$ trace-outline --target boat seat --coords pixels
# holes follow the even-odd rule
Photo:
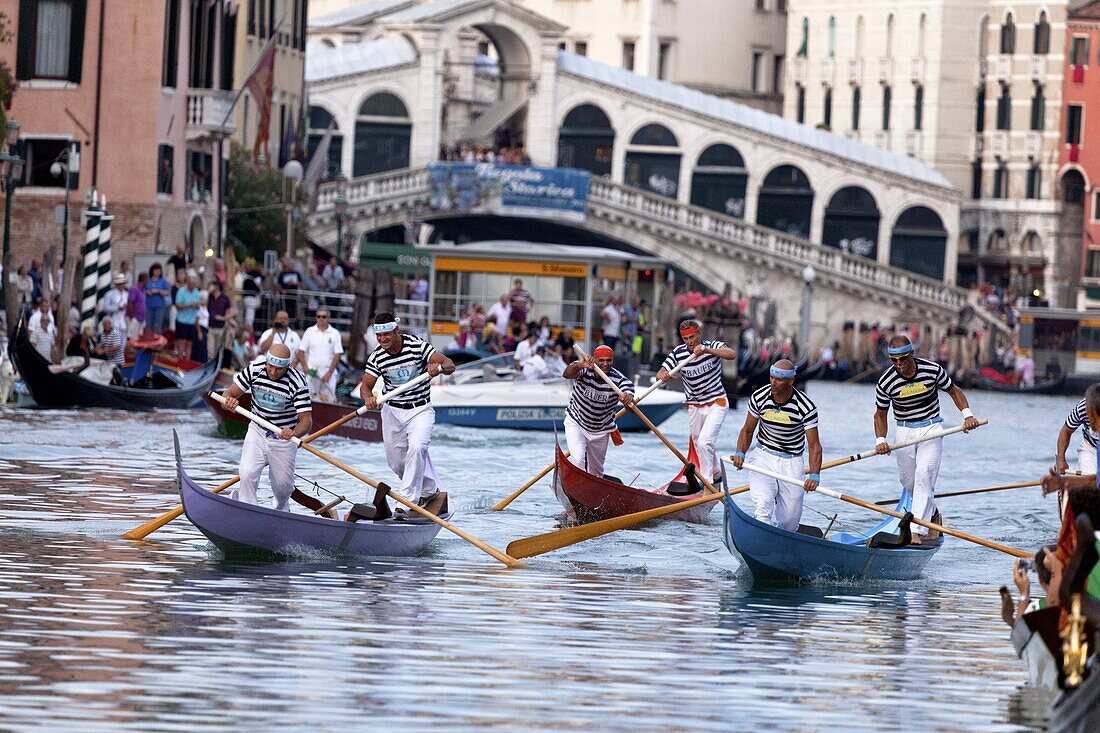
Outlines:
[[[671,496],[687,496],[698,493],[702,490],[699,485],[693,485],[688,482],[675,481],[669,484],[665,492]]]
[[[624,483],[617,477],[609,474],[605,474],[601,477],[605,480],[620,484]]]
[[[491,382],[500,381],[497,375],[495,367],[488,365],[484,365],[482,368],[482,382]]]
[[[799,524],[796,532],[802,534],[816,538],[824,538],[824,534],[822,530],[816,526]]]
[[[136,352],[133,363],[128,372],[126,380],[128,384],[137,384],[143,380],[148,376],[153,364],[153,352],[149,350],[143,349]]]

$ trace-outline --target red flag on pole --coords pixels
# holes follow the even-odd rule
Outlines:
[[[252,73],[246,81],[244,86],[248,89],[256,103],[259,113],[258,126],[253,151],[253,158],[257,160],[262,150],[266,161],[270,162],[269,141],[270,122],[272,107],[274,79],[275,45],[276,34],[272,37],[264,49]]]

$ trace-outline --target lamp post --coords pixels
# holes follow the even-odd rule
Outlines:
[[[296,211],[298,188],[304,176],[304,171],[301,163],[296,160],[288,161],[283,169],[284,180],[290,180],[290,196],[286,206],[286,254],[288,258],[293,257],[293,219]]]
[[[57,328],[57,347],[63,347],[68,336],[68,322],[69,310],[68,305],[71,301],[76,274],[76,264],[80,257],[70,261],[68,248],[70,220],[70,182],[72,173],[79,173],[80,165],[80,157],[72,144],[60,153],[50,167],[51,176],[62,177],[65,188],[64,211],[62,230],[62,255],[61,266],[62,274],[59,286],[58,308],[56,316]]]
[[[340,172],[336,177],[336,195],[334,201],[334,212],[337,229],[336,252],[337,258],[341,260],[341,253],[344,243],[344,224],[346,219],[348,208],[348,203],[346,195],[347,185],[347,178]]]
[[[810,345],[812,293],[812,284],[816,277],[816,272],[812,266],[807,264],[801,273],[804,284],[802,297],[799,354],[800,358],[803,354],[808,356]]]
[[[5,310],[7,317],[7,326],[10,332],[14,331],[18,314],[19,305],[16,301],[16,289],[10,286],[11,275],[16,271],[10,245],[11,204],[12,196],[23,174],[24,159],[16,153],[19,140],[19,124],[13,120],[8,120],[5,141],[5,149],[0,154],[0,169],[3,178],[5,198],[5,212],[3,236],[3,270],[4,278],[3,289],[5,296]]]

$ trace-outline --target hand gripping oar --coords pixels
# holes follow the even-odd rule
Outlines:
[[[370,478],[364,474],[305,442],[301,438],[293,437],[292,441],[312,454],[376,489],[385,487],[388,495],[411,510],[432,521],[464,539],[509,567],[522,566],[519,561],[499,551],[409,500],[400,494],[392,491],[385,485]],[[265,429],[277,434],[282,430],[273,424],[238,405],[235,411]],[[220,394],[211,393],[212,398],[224,404],[225,400]]]
[[[566,528],[514,541],[507,546],[507,553],[513,557],[524,558],[539,555],[671,514],[708,502],[718,500],[722,494],[705,496],[683,501],[676,504]],[[874,449],[861,453],[833,460],[820,466],[822,471],[827,469],[878,455]],[[935,433],[910,441],[901,442],[888,446],[893,450],[928,441],[941,437],[945,433]],[[728,494],[732,496],[748,490],[748,484],[729,489]]]
[[[912,523],[947,534],[1011,555],[1022,558],[1031,558],[1033,553],[1003,545],[931,522],[913,518]],[[839,500],[898,518],[905,518],[904,514],[898,512],[852,496],[847,495],[819,486],[815,491]],[[798,480],[771,470],[749,464],[744,464],[743,468],[752,472],[767,476],[783,482],[800,487],[804,484]]]
[[[526,483],[492,507],[490,511],[500,511],[507,507],[511,502],[553,470],[556,463],[552,462]],[[650,394],[666,385],[667,381],[656,380],[652,385],[634,400],[635,405],[641,402]],[[677,375],[683,367],[695,360],[694,355],[680,363],[669,372],[669,381]],[[628,409],[624,406],[615,415],[616,420],[626,414]],[[563,454],[567,457],[571,454],[567,451]]]
[[[628,406],[635,414],[669,449],[685,466],[689,466],[689,461],[661,432],[633,401]],[[596,373],[620,398],[624,396],[623,392],[598,365],[593,364],[593,368]],[[713,494],[719,494],[708,478],[696,472],[696,477],[703,484],[705,488]],[[574,351],[584,357],[586,353],[578,346],[574,346]]]
[[[179,507],[123,534],[122,537],[126,539],[140,540],[177,518],[183,514],[183,506]],[[336,429],[357,417],[364,416],[369,409],[364,405],[306,437],[302,442],[310,442],[330,433]],[[429,379],[430,375],[425,372],[398,388],[384,395],[377,400],[380,405],[394,397]],[[236,484],[240,479],[239,474],[212,489],[212,493],[220,493]]]

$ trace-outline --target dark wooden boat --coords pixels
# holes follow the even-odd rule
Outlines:
[[[368,411],[367,414],[359,416],[334,430],[332,434],[365,442],[377,443],[382,441],[381,418],[379,411]],[[227,410],[207,393],[203,393],[202,399],[217,421],[219,435],[230,438],[243,439],[248,428],[249,421],[241,415]],[[312,406],[312,416],[314,427],[320,427],[331,423],[358,409],[350,405],[313,401]],[[246,409],[250,409],[250,395],[246,394],[240,398],[240,405]]]
[[[218,367],[216,359],[189,371],[172,372],[154,367],[155,355],[147,351],[138,352],[135,363],[121,371],[130,384],[100,384],[68,371],[55,372],[49,363],[31,346],[22,324],[10,344],[10,354],[22,378],[38,406],[48,408],[75,407],[97,407],[141,411],[155,408],[172,409],[186,409],[199,400],[202,394],[210,389],[217,375]]]
[[[226,555],[263,555],[292,556],[319,551],[340,555],[375,557],[401,557],[415,555],[424,550],[440,531],[440,525],[428,520],[411,518],[399,519],[392,517],[379,521],[350,522],[307,514],[299,514],[241,502],[223,494],[216,494],[199,486],[186,472],[182,464],[178,437],[174,431],[178,489],[185,513],[194,526]],[[448,512],[440,516],[446,520],[452,515]]]
[[[735,391],[742,397],[749,397],[756,390],[769,383],[771,363],[775,360],[764,360],[757,357],[750,357],[746,360],[751,371],[742,371],[741,379]],[[794,364],[798,374],[807,376],[796,376],[795,385],[803,383],[814,376],[807,369],[808,357],[803,357]],[[727,393],[731,389],[727,387]]]
[[[597,477],[572,464],[561,450],[560,446],[555,446],[556,468],[554,474],[553,487],[555,494],[567,511],[573,513],[579,521],[589,521],[612,518],[650,509],[667,506],[693,498],[697,498],[699,494],[680,496],[669,495],[668,489],[675,484],[686,484],[683,469],[669,482],[656,491],[628,486],[607,476]],[[717,499],[667,516],[673,519],[701,524],[717,503]],[[689,446],[688,462],[699,463],[693,446]]]
[[[983,367],[980,372],[979,378],[973,386],[980,389],[1008,393],[1031,394],[1060,394],[1066,378],[1064,374],[1042,381],[1038,381],[1030,386],[1024,386],[1016,382],[1015,375],[1004,374],[988,367]]]

